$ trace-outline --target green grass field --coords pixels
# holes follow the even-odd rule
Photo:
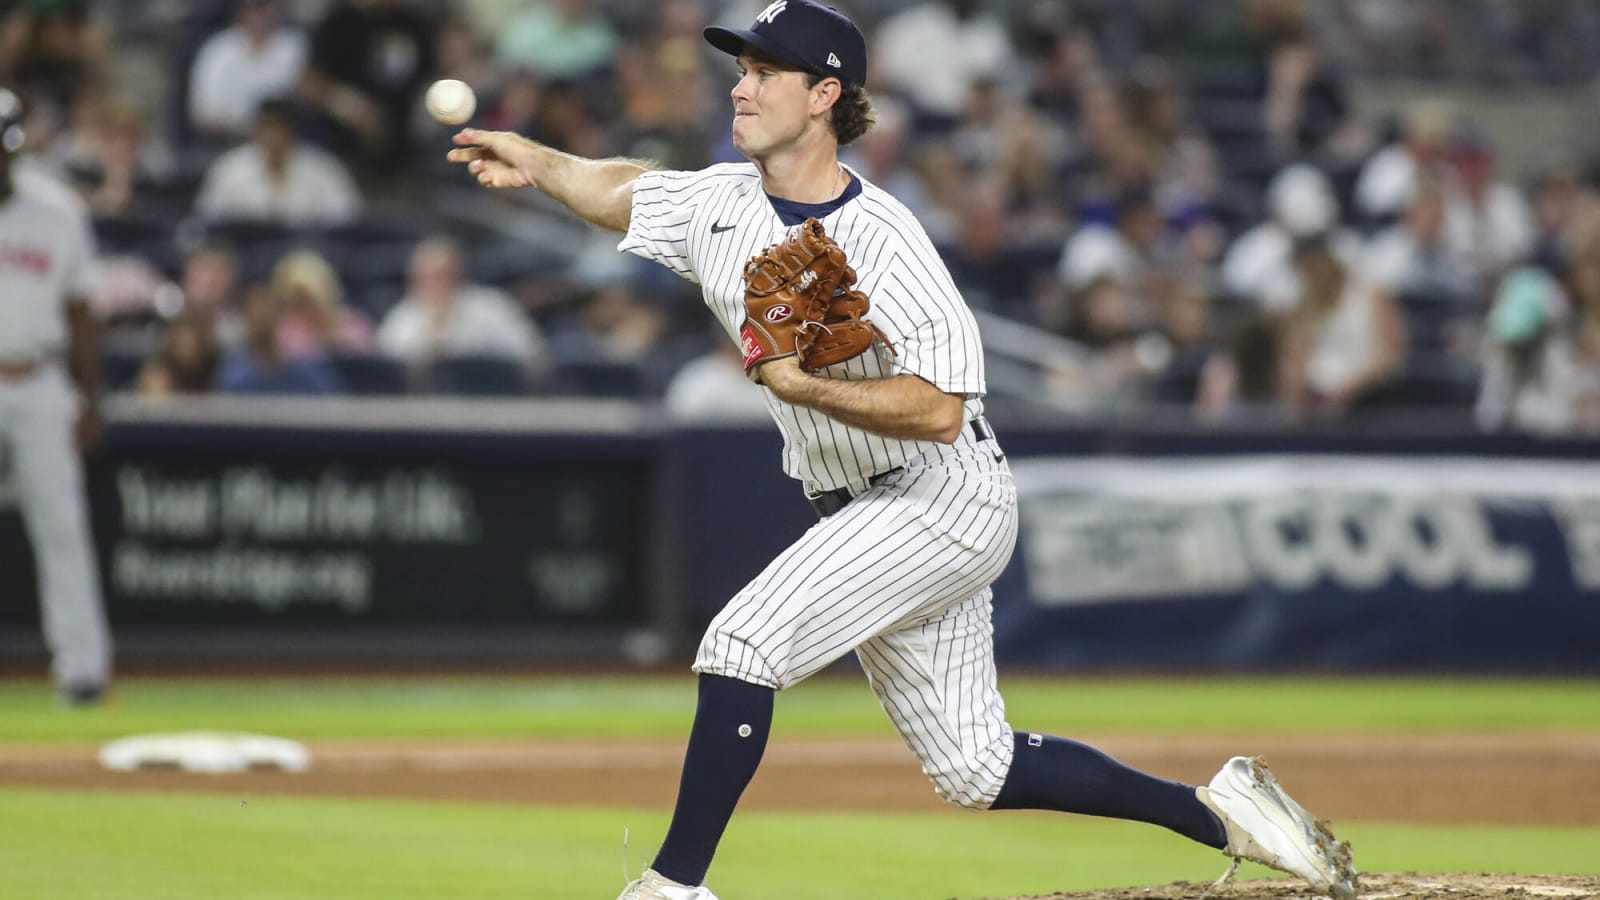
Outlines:
[[[582,809],[200,794],[93,793],[0,788],[0,900],[367,900],[614,897],[622,882],[622,828],[632,828],[631,869],[646,865],[665,828],[661,809]],[[981,815],[951,810],[922,815],[749,814],[738,817],[711,876],[723,900],[878,900],[993,896],[1212,878],[1226,866],[1221,856],[1148,826],[1043,814]],[[43,683],[0,682],[0,744],[90,742],[142,732],[196,728],[242,729],[299,738],[678,736],[685,733],[694,698],[692,677],[677,679],[516,679],[124,681],[113,708],[81,714],[55,709]],[[1600,733],[1600,682],[1494,681],[1075,681],[1002,679],[1013,718],[1084,732],[1143,733],[1549,731]],[[1600,829],[1449,827],[1340,822],[1367,870],[1593,873],[1600,865]],[[778,734],[885,735],[890,733],[865,686],[855,679],[823,679],[779,698]]]
[[[115,705],[91,715],[73,715],[54,708],[42,683],[0,680],[0,742],[105,740],[132,733],[195,728],[262,731],[295,738],[670,737],[686,734],[695,703],[695,679],[688,674],[647,679],[540,677],[509,678],[156,680],[127,678],[118,685]],[[1082,732],[1145,734],[1236,734],[1256,731],[1321,733],[1454,731],[1600,730],[1600,681],[1305,679],[1213,680],[1072,680],[1001,677],[1011,719]],[[893,733],[862,678],[832,675],[815,679],[779,697],[776,732],[837,737]]]

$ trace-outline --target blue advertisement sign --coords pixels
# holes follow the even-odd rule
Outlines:
[[[1001,662],[1079,668],[1234,670],[1265,668],[1492,668],[1534,671],[1600,669],[1600,463],[1425,457],[1271,457],[1106,459],[1034,458],[1016,462],[1023,518],[1016,563],[995,589],[996,648]]]

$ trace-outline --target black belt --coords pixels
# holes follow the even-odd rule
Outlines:
[[[858,495],[851,487],[847,486],[813,495],[807,494],[807,500],[820,518],[825,518],[837,512]],[[985,418],[980,416],[968,422],[977,441],[990,441],[995,439],[995,433]],[[904,471],[904,467],[898,466],[889,470],[870,476],[867,480],[868,490],[890,476]],[[997,460],[1004,455],[997,455]]]
[[[820,518],[825,518],[837,512],[857,496],[851,487],[847,486],[813,495],[807,494],[807,500]],[[868,487],[874,486],[883,480],[905,470],[898,466],[892,469],[871,476],[867,481]]]

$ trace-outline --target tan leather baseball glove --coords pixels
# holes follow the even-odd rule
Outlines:
[[[867,296],[854,288],[857,275],[847,264],[845,252],[827,235],[818,219],[810,218],[787,238],[752,258],[745,267],[745,302],[747,315],[740,332],[745,371],[751,378],[762,363],[788,356],[798,356],[801,368],[810,373],[859,356],[869,349],[875,337],[883,340],[893,353],[894,348],[880,330],[862,317],[870,310]]]

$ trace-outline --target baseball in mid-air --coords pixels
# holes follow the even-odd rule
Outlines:
[[[436,81],[428,88],[425,98],[425,106],[430,116],[440,123],[448,125],[458,125],[464,123],[470,119],[476,109],[476,100],[474,90],[467,83],[454,79],[442,79]]]

